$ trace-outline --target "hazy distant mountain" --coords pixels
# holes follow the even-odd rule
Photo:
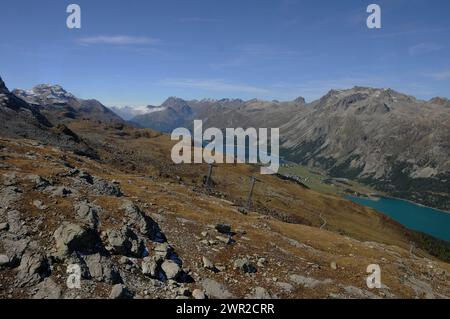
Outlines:
[[[129,106],[117,107],[115,106],[109,107],[112,111],[118,115],[123,119],[127,121],[131,120],[135,117],[140,115],[149,114],[149,113],[162,111],[165,109],[161,107],[157,107],[149,105],[150,106],[140,107],[133,107]]]
[[[4,137],[17,138],[25,138],[37,140],[44,144],[48,144],[60,147],[64,149],[73,151],[79,154],[87,155],[93,157],[97,156],[95,152],[80,138],[63,124],[53,125],[46,116],[41,113],[39,107],[29,104],[15,95],[9,92],[9,91],[0,77],[0,135]]]
[[[122,118],[106,107],[98,101],[93,99],[89,100],[79,99],[72,94],[68,92],[58,85],[52,85],[42,84],[36,86],[29,90],[17,89],[11,92],[30,104],[35,106],[41,110],[51,121],[56,123],[69,121],[75,119],[86,119],[95,120],[103,122],[123,122]]]
[[[186,119],[191,117],[193,115],[193,111],[187,102],[179,98],[171,97],[164,102],[160,107],[149,107],[154,111],[133,117],[130,121],[146,128],[151,128],[163,132],[169,132],[178,127],[184,125]]]
[[[355,178],[372,185],[393,195],[404,197],[439,207],[450,208],[450,115],[447,99],[434,99],[427,102],[390,90],[355,87],[349,90],[331,91],[321,99],[309,105],[306,111],[295,115],[281,130],[284,155],[295,161],[324,169],[333,176]]]
[[[186,101],[181,99],[172,97],[167,100],[160,107],[155,107],[156,111],[134,117],[131,121],[137,123],[142,126],[165,132],[170,132],[174,129],[181,126],[191,128],[194,119],[203,120],[205,127],[215,127],[222,128],[243,126],[241,127],[277,127],[282,125],[290,119],[293,113],[300,111],[305,105],[304,99],[300,98],[292,102],[282,102],[274,101],[268,102],[255,99],[247,101],[239,99],[226,99],[216,100],[210,99]]]

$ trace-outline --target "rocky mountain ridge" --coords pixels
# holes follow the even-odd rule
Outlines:
[[[58,124],[54,125],[40,110],[36,105],[31,105],[26,102],[9,91],[0,77],[0,116],[1,132],[2,136],[13,138],[29,138],[40,141],[44,143],[61,147],[64,149],[93,157],[97,156],[95,152],[80,138],[66,126],[63,124]]]
[[[332,91],[319,100],[311,104],[307,111],[296,115],[281,128],[284,152],[285,157],[312,167],[321,168],[333,176],[350,178],[362,181],[392,195],[446,209],[450,208],[449,186],[450,174],[450,163],[449,159],[450,149],[450,111],[435,99],[426,102],[388,89],[377,89],[356,87],[350,90]]]
[[[72,120],[77,119],[84,119],[95,120],[108,123],[122,123],[123,119],[98,101],[94,99],[85,100],[76,97],[58,85],[41,84],[36,86],[29,90],[17,89],[12,91],[13,94],[39,109],[43,113],[54,123],[62,123],[66,124]]]

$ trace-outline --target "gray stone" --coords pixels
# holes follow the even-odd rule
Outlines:
[[[172,247],[166,242],[164,243],[156,243],[153,250],[154,250],[156,256],[161,257],[164,259],[169,258],[174,251],[173,247]]]
[[[252,295],[249,297],[252,299],[273,299],[271,295],[265,288],[261,287],[256,287],[253,291]]]
[[[158,278],[158,264],[153,257],[145,257],[143,260],[141,267],[142,267],[142,273],[147,276],[149,276],[154,278]]]
[[[48,278],[41,283],[36,287],[37,291],[37,292],[33,297],[33,299],[47,299],[52,300],[61,299],[62,294],[62,290],[60,286],[53,281],[52,279]]]
[[[321,285],[327,285],[332,283],[333,282],[331,279],[319,280],[316,279],[311,277],[306,277],[299,275],[294,274],[290,276],[290,280],[295,283],[303,286],[306,288],[315,288]]]
[[[236,269],[244,272],[245,273],[256,273],[257,271],[256,267],[250,262],[248,258],[242,258],[234,261],[234,269]]]
[[[0,268],[5,267],[7,267],[8,266],[10,261],[8,256],[6,255],[0,255]]]
[[[45,206],[41,200],[34,200],[33,203],[33,207],[34,205],[37,209],[42,210],[44,210],[48,207],[46,206]]]
[[[97,193],[103,195],[114,196],[119,197],[123,195],[119,186],[117,183],[113,183],[97,177],[94,177],[93,186]]]
[[[260,267],[264,267],[267,261],[266,258],[259,258],[258,261],[257,266]]]
[[[129,228],[125,227],[121,230],[108,229],[107,232],[108,242],[112,249],[113,254],[129,256],[134,257],[141,258],[144,253],[145,249],[145,243]]]
[[[94,183],[94,179],[93,178],[89,173],[84,171],[80,171],[78,175],[79,179],[80,179],[87,183],[92,185]]]
[[[130,261],[126,256],[122,256],[119,260],[119,263],[122,265],[126,265],[130,263]]]
[[[115,285],[114,285],[109,296],[109,299],[131,299],[133,298],[133,294],[123,285],[121,284],[117,284]]]
[[[126,236],[121,232],[123,231],[113,229],[109,229],[105,232],[107,232],[107,236],[109,245],[112,247],[113,251],[111,251],[115,254],[122,255],[126,255],[130,252],[131,244],[128,240]]]
[[[45,256],[37,252],[29,251],[24,254],[18,269],[17,277],[16,277],[20,287],[28,287],[36,284],[40,282],[44,278],[49,275],[50,271],[48,262]]]
[[[100,210],[99,208],[93,205],[86,202],[81,202],[75,204],[74,208],[77,215],[77,218],[81,220],[86,222],[90,227],[96,229],[99,223],[99,217],[98,217]]]
[[[89,270],[89,272],[92,278],[93,279],[98,282],[104,282],[110,284],[115,284],[120,283],[121,279],[120,275],[117,269],[112,262],[110,258],[101,255],[97,253],[98,254],[89,255],[84,258],[86,264]]]
[[[17,174],[14,172],[9,173],[3,174],[3,185],[6,186],[13,186],[17,184]]]
[[[8,231],[9,227],[9,224],[7,223],[0,223],[0,231]]]
[[[22,190],[14,186],[8,186],[10,187],[0,188],[0,208],[5,208],[9,206],[20,199],[22,195]]]
[[[232,243],[232,239],[230,237],[226,236],[216,236],[216,239],[225,244],[228,245]]]
[[[225,286],[221,284],[214,280],[210,279],[207,278],[202,281],[202,285],[207,296],[211,298],[220,299],[231,299],[235,297],[229,292]]]
[[[203,266],[204,268],[209,270],[214,271],[216,270],[216,268],[213,262],[206,257],[203,256],[202,259]]]
[[[71,189],[64,186],[60,186],[52,188],[51,192],[51,196],[54,197],[67,197],[75,193],[74,190]]]
[[[19,265],[23,255],[28,247],[31,241],[27,238],[26,238],[18,240],[6,239],[3,240],[3,247],[5,252],[9,259],[9,266],[11,267],[15,267]]]
[[[176,280],[181,274],[181,267],[175,262],[171,260],[167,260],[162,263],[161,267],[167,278],[167,279],[172,280]]]
[[[336,270],[337,270],[337,263],[334,261],[333,260],[330,264],[331,269]]]
[[[165,240],[165,238],[160,231],[158,226],[156,222],[148,216],[146,216],[144,212],[130,201],[126,200],[121,208],[125,213],[129,221],[129,225],[133,225],[136,229],[140,231],[141,234],[146,236],[153,240],[160,241]]]
[[[202,300],[206,299],[206,295],[205,294],[202,290],[198,289],[194,289],[194,291],[192,293],[192,297],[195,299]]]
[[[189,288],[184,287],[180,287],[182,288],[179,288],[178,294],[181,296],[189,297],[193,294],[192,293]]]
[[[54,236],[56,243],[57,253],[60,258],[71,253],[74,251],[88,252],[94,248],[98,244],[98,239],[95,235],[95,233],[82,227],[78,225],[67,222],[63,222],[61,226],[55,231]]]
[[[7,217],[9,228],[9,232],[10,232],[17,236],[22,236],[26,235],[28,231],[24,221],[23,221],[21,212],[20,212],[16,210],[12,210],[14,211],[10,211],[7,213]]]

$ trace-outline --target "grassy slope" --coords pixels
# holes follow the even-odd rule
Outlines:
[[[419,274],[427,271],[427,260],[409,258],[407,231],[399,225],[382,217],[374,211],[352,203],[337,196],[315,192],[272,176],[259,176],[260,180],[255,190],[255,203],[253,211],[247,215],[239,214],[237,207],[245,201],[249,186],[249,176],[258,174],[258,168],[245,165],[217,167],[214,172],[215,192],[212,196],[200,186],[207,167],[203,165],[173,165],[168,158],[170,147],[169,137],[148,131],[124,130],[106,129],[86,123],[79,123],[71,128],[96,143],[104,162],[101,163],[47,148],[37,150],[32,147],[18,147],[6,142],[10,150],[16,150],[18,154],[34,152],[53,158],[60,158],[74,166],[88,170],[91,174],[119,181],[125,195],[143,205],[148,206],[183,259],[187,268],[196,269],[202,255],[206,255],[216,263],[229,267],[230,261],[238,256],[255,255],[266,257],[270,266],[264,272],[270,280],[271,292],[278,289],[272,277],[280,281],[287,281],[290,274],[297,273],[320,279],[330,278],[334,284],[316,289],[296,288],[286,296],[279,289],[277,295],[293,298],[327,297],[330,293],[340,293],[341,285],[349,285],[364,288],[365,268],[372,263],[381,263],[383,268],[383,282],[399,297],[413,297],[415,292],[404,283],[405,268],[410,273]],[[200,233],[209,226],[219,222],[231,224],[240,233],[236,237],[237,243],[227,249],[206,249],[199,244]],[[21,174],[36,173],[48,178],[68,169],[60,162],[37,161],[14,155],[12,151],[8,161],[19,167]],[[230,271],[233,279],[226,284],[235,295],[242,296],[257,282],[266,282],[259,272],[254,278]],[[106,196],[93,196],[90,200],[101,206],[110,218],[121,218],[118,209],[121,203],[119,199]],[[73,218],[72,205],[69,198],[58,201],[56,208],[64,220]],[[26,194],[32,197],[23,201],[23,211],[40,214],[30,203],[34,195]],[[450,271],[449,264],[434,261],[434,267]],[[50,217],[46,226],[53,231],[58,225]],[[332,261],[338,263],[338,271],[332,270],[329,266]],[[323,230],[317,228],[323,223],[320,214],[328,221]],[[101,226],[105,228],[110,226],[107,221]],[[220,273],[214,279],[222,281]],[[434,287],[438,282],[431,282]]]

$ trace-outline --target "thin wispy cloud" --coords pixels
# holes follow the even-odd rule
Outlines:
[[[442,81],[449,80],[450,78],[450,70],[446,70],[442,71],[429,73],[423,74],[427,77],[429,77],[435,80]]]
[[[245,84],[227,82],[223,80],[219,79],[204,80],[194,79],[166,79],[161,81],[162,86],[163,85],[172,87],[185,88],[200,89],[208,91],[225,92],[233,92],[253,94],[260,95],[268,94],[269,92],[267,89],[249,85]]]
[[[435,43],[420,43],[409,48],[409,55],[411,56],[415,56],[427,54],[441,50],[442,48],[441,46]]]
[[[95,45],[99,44],[114,45],[144,45],[155,44],[159,43],[159,39],[152,38],[146,37],[126,36],[122,35],[107,36],[99,35],[101,36],[86,37],[80,38],[76,41],[80,44],[85,45]]]

